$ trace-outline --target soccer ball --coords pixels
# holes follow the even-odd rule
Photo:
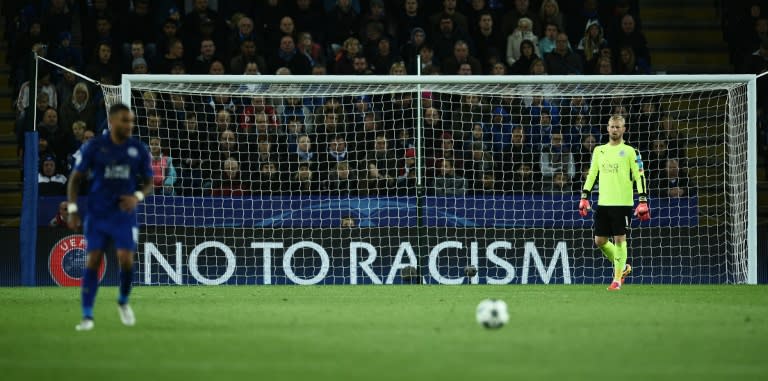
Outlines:
[[[484,299],[478,305],[476,311],[476,319],[479,324],[488,329],[496,329],[501,327],[507,323],[509,319],[507,305],[504,301],[496,299]]]

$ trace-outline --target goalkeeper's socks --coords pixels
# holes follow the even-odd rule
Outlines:
[[[98,289],[98,275],[97,271],[86,267],[84,270],[84,274],[82,279],[81,294],[81,303],[83,318],[86,319],[93,319],[93,310],[94,302]]]
[[[119,289],[118,304],[123,305],[128,303],[128,299],[131,291],[132,286],[133,274],[133,270],[132,268],[128,270],[120,270],[120,284]]]
[[[607,242],[603,245],[599,247],[603,254],[607,259],[613,263],[615,262],[616,252],[616,247],[612,242],[608,241],[605,241]]]
[[[620,281],[627,261],[627,242],[623,241],[615,245],[616,247],[616,259],[614,262],[614,281]]]

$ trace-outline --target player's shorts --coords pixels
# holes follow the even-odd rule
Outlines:
[[[89,252],[96,250],[106,250],[110,242],[113,244],[115,249],[122,249],[129,250],[133,252],[137,251],[137,246],[139,231],[135,218],[128,219],[124,218],[113,219],[106,217],[102,217],[86,216],[84,223],[84,233],[86,241],[86,251]]]
[[[629,233],[632,213],[632,206],[602,206],[598,205],[594,210],[594,230],[595,236],[600,236],[607,237],[625,235]]]

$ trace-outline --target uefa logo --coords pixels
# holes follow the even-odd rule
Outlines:
[[[86,250],[86,243],[84,235],[80,234],[75,234],[63,238],[54,245],[49,255],[48,267],[50,275],[57,285],[64,287],[79,287],[81,284],[81,280],[87,257]],[[103,279],[105,272],[107,259],[104,255],[99,271],[99,282]]]

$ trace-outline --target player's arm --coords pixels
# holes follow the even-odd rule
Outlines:
[[[635,214],[641,221],[645,221],[650,220],[650,211],[648,206],[647,187],[647,183],[643,167],[642,159],[639,153],[635,152],[635,159],[630,161],[630,169],[632,178],[638,194],[638,206],[636,207]]]
[[[593,187],[597,177],[599,169],[598,165],[600,153],[596,147],[593,152],[589,169],[588,174],[583,187],[582,186],[581,198],[578,209],[581,216],[586,217],[591,207],[589,199],[590,193]]]
[[[69,228],[74,230],[79,228],[81,222],[77,205],[77,200],[80,189],[80,185],[84,177],[83,173],[76,169],[72,171],[68,180],[67,191],[67,197],[68,205],[67,203],[68,218],[67,223]]]
[[[154,174],[151,165],[151,156],[149,151],[145,146],[141,145],[141,151],[138,157],[141,159],[140,167],[141,173],[140,175],[142,180],[138,190],[129,195],[124,195],[120,197],[120,208],[125,211],[130,211],[136,208],[137,205],[144,200],[147,195],[153,194],[154,184],[153,178]]]

